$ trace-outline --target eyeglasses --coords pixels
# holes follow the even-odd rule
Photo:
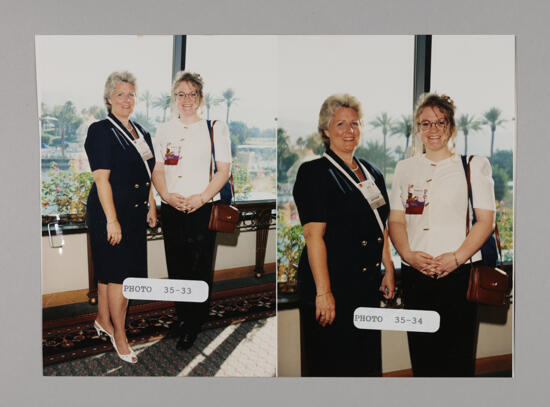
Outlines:
[[[174,95],[179,99],[184,99],[188,98],[195,99],[199,96],[197,92],[187,93],[181,92]]]
[[[443,119],[435,122],[428,121],[424,121],[417,123],[419,127],[422,132],[428,132],[434,125],[437,130],[445,129],[448,123],[448,121]]]

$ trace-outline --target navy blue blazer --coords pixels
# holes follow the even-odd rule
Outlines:
[[[332,292],[338,305],[347,304],[351,306],[378,306],[380,301],[379,287],[381,280],[380,270],[384,237],[374,213],[360,191],[326,158],[320,158],[302,164],[299,169],[293,191],[294,199],[297,206],[302,225],[311,222],[323,222],[327,224],[324,239],[327,251],[327,259]],[[307,246],[303,251],[299,262],[298,277],[300,296],[301,301],[314,301],[316,293],[315,285],[309,264]],[[360,160],[373,177],[386,202],[378,211],[384,225],[389,214],[389,200],[382,173],[368,161]],[[360,182],[357,177],[331,149],[326,152],[339,163],[355,181]]]

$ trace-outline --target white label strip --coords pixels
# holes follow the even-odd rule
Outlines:
[[[167,301],[190,302],[195,302],[200,303],[206,301],[208,297],[209,288],[207,283],[201,280],[187,280],[165,279],[139,278],[125,278],[122,289],[124,297],[129,299],[148,300]]]
[[[386,330],[424,332],[432,333],[438,331],[440,324],[440,315],[435,311],[416,310],[406,309],[372,308],[367,307],[359,307],[354,311],[353,320],[355,327],[361,329]]]

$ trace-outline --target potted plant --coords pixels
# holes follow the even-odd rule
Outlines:
[[[43,209],[43,224],[48,223],[52,221],[52,213],[57,213],[60,217],[60,223],[83,223],[86,209],[86,200],[94,178],[90,172],[78,172],[73,168],[66,170],[59,169],[56,163],[52,162],[47,173],[47,178],[42,180],[41,201]]]

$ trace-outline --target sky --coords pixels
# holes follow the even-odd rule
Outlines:
[[[79,110],[94,104],[103,106],[103,91],[106,78],[114,70],[128,70],[136,76],[138,84],[138,95],[148,89],[155,97],[171,91],[173,44],[173,36],[128,35],[124,36],[36,36],[38,99],[50,106],[72,100]],[[186,69],[200,73],[205,83],[205,91],[220,97],[225,88],[233,88],[237,101],[231,106],[230,119],[245,121],[248,125],[262,128],[275,128],[277,96],[277,57],[275,36],[187,36]],[[212,118],[226,120],[225,103],[211,110]],[[138,99],[134,110],[145,112],[145,104]],[[155,115],[161,116],[161,110],[156,110]]]
[[[414,39],[413,35],[375,36],[192,36],[187,36],[187,69],[200,73],[205,82],[205,90],[220,98],[224,89],[233,88],[237,99],[230,110],[230,120],[238,120],[261,129],[283,127],[293,140],[307,136],[316,131],[319,109],[324,99],[334,93],[347,92],[359,98],[363,105],[365,123],[364,140],[382,141],[381,131],[368,124],[384,111],[396,119],[412,113],[413,97],[413,61]],[[38,100],[52,106],[72,99],[78,110],[93,104],[103,106],[103,88],[106,77],[114,70],[129,70],[138,78],[138,94],[148,89],[154,97],[170,91],[172,71],[173,36],[36,36]],[[453,98],[457,107],[457,116],[466,113],[479,117],[492,106],[501,109],[505,124],[497,130],[495,149],[512,149],[514,144],[515,106],[515,38],[511,36],[442,36],[435,35],[432,47],[432,90],[445,93]],[[489,155],[490,130],[484,125],[482,130],[469,136],[469,153]],[[225,120],[227,107],[222,103],[211,110],[211,118]],[[389,147],[404,146],[403,136],[392,136],[387,139]],[[457,134],[457,151],[463,152],[463,134]],[[145,112],[145,104],[137,99],[136,112]],[[160,109],[153,114],[160,117]]]
[[[50,106],[64,103],[69,100],[76,104],[77,110],[94,105],[104,106],[103,95],[105,80],[111,72],[119,70],[128,70],[137,77],[138,93],[148,90],[155,96],[170,90],[172,70],[173,36],[72,36],[37,36],[36,40],[38,99]],[[145,110],[144,104],[137,99],[136,110]]]
[[[279,91],[281,96],[279,107],[279,121],[292,140],[307,136],[316,131],[319,109],[325,98],[334,93],[346,92],[355,96],[363,103],[365,125],[363,141],[370,140],[382,142],[383,134],[368,123],[385,111],[395,119],[412,113],[413,99],[413,88],[414,36],[280,36],[279,41]],[[515,112],[515,53],[513,36],[433,36],[432,51],[432,90],[445,93],[453,98],[457,107],[457,117],[465,112],[479,116],[494,105],[502,110],[502,116],[508,121],[497,132],[495,139],[495,149],[512,149],[514,144],[513,133]],[[469,153],[488,155],[490,148],[490,130],[484,127],[480,132],[468,135]],[[388,147],[405,146],[404,137],[391,136],[387,138]],[[456,151],[463,152],[463,134],[457,134]]]

